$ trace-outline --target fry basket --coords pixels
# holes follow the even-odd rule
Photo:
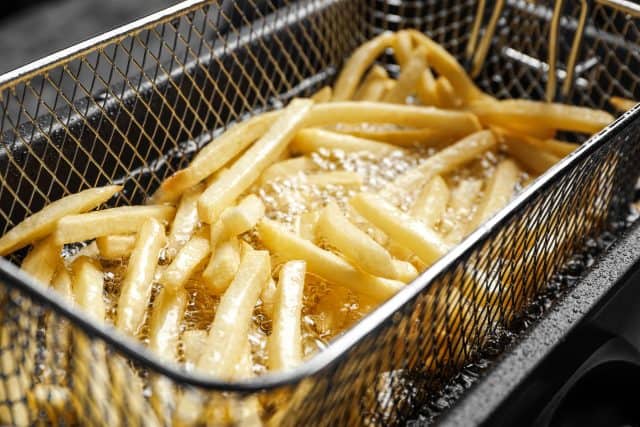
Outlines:
[[[190,0],[0,76],[0,232],[4,232],[30,214],[66,194],[118,181],[125,188],[109,205],[140,203],[170,174],[187,165],[197,150],[234,122],[261,111],[280,107],[293,97],[308,95],[333,80],[344,59],[361,43],[387,29],[418,28],[442,44],[466,66],[482,89],[496,96],[553,100],[606,109],[611,95],[640,99],[640,7],[624,0],[491,1],[407,0],[248,0],[243,2]],[[150,384],[161,382],[176,395],[188,392],[235,413],[235,421],[243,426],[242,406],[258,398],[264,423],[292,425],[401,425],[490,341],[500,336],[584,244],[625,219],[634,197],[640,162],[640,113],[636,107],[528,186],[512,203],[404,289],[295,370],[231,383],[188,372],[157,357],[111,327],[98,324],[19,271],[15,264],[24,253],[0,262],[0,424],[172,425],[171,406],[156,409]],[[378,59],[392,72],[398,70],[390,54]],[[56,350],[73,347],[73,358]],[[463,294],[466,304],[456,303]]]

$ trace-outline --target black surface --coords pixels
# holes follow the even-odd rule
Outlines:
[[[621,238],[605,255],[600,258],[581,283],[551,309],[548,315],[530,330],[514,348],[503,356],[453,409],[440,420],[442,426],[465,426],[469,425],[506,426],[633,426],[640,425],[640,415],[636,389],[640,383],[640,311],[637,306],[640,299],[640,226],[636,225]]]
[[[22,2],[0,2],[0,74],[7,72],[47,55],[104,32],[180,2],[175,0],[146,0],[142,1],[120,0],[103,1],[99,0],[30,0]]]

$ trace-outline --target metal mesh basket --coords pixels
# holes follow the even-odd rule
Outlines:
[[[344,59],[357,45],[383,30],[414,27],[426,32],[470,66],[480,87],[497,96],[557,99],[604,108],[610,95],[640,98],[639,14],[634,5],[611,0],[540,2],[514,0],[491,2],[422,0],[250,0],[243,2],[189,1],[0,77],[0,229],[1,233],[50,201],[92,186],[121,181],[126,188],[111,204],[139,203],[168,175],[187,164],[197,150],[231,123],[259,111],[277,107],[293,97],[307,95],[332,79]],[[533,183],[517,199],[412,283],[295,371],[230,384],[188,373],[159,359],[109,327],[97,324],[47,290],[43,289],[7,261],[0,262],[0,423],[22,424],[151,425],[172,423],[171,404],[158,408],[156,395],[148,393],[159,383],[174,394],[191,393],[216,410],[232,411],[236,422],[243,425],[243,408],[260,400],[263,420],[289,425],[399,424],[493,337],[497,337],[585,242],[625,216],[634,193],[640,159],[640,114],[636,108]],[[379,59],[392,71],[396,68],[388,56]]]

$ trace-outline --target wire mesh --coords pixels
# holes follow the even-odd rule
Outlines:
[[[168,425],[175,421],[176,395],[192,394],[204,405],[206,424],[248,424],[257,399],[263,421],[286,425],[402,424],[410,411],[459,369],[492,336],[501,332],[584,242],[624,215],[633,194],[640,159],[637,112],[586,144],[585,148],[541,178],[506,209],[405,290],[333,343],[336,352],[321,354],[293,373],[240,385],[221,383],[183,374],[149,355],[111,330],[97,326],[3,264],[0,269],[3,284],[0,288],[0,422],[13,424],[104,425]],[[187,164],[195,152],[231,123],[259,111],[276,108],[294,96],[307,95],[332,79],[344,58],[361,42],[382,31],[416,26],[462,59],[476,11],[475,1],[398,0],[250,0],[246,2],[191,1],[120,31],[108,35],[0,81],[0,231],[5,231],[52,200],[89,187],[120,181],[126,187],[111,205],[141,202],[165,177]],[[549,25],[553,3],[510,0],[503,10],[478,82],[483,89],[500,97],[544,98]],[[579,104],[605,108],[609,95],[638,96],[638,19],[598,3],[591,7],[570,100]],[[576,9],[566,5],[559,38],[561,56],[569,50],[575,31]],[[394,72],[389,55],[380,59]],[[560,59],[558,78],[567,63]]]

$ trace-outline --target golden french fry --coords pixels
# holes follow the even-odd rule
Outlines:
[[[317,224],[316,233],[331,246],[336,248],[343,256],[361,270],[375,276],[396,279],[396,271],[390,254],[372,238],[348,220],[335,203],[331,202],[322,210]]]
[[[282,112],[278,119],[270,129],[231,166],[229,171],[208,187],[200,197],[198,203],[199,215],[201,220],[210,224],[214,223],[218,218],[221,212],[254,183],[266,168],[270,165],[285,151],[288,144],[300,127],[313,103],[311,100],[295,99]]]
[[[478,120],[473,113],[462,111],[452,111],[422,106],[393,104],[378,102],[361,102],[346,101],[314,105],[304,122],[304,127],[319,127],[333,125],[340,123],[381,123],[420,128],[429,128],[433,130],[446,130],[455,129],[458,133],[466,134],[477,131],[481,128]]]
[[[415,188],[418,183],[431,179],[435,175],[447,173],[469,162],[495,146],[497,142],[492,132],[488,130],[483,130],[472,134],[449,146],[429,158],[417,167],[401,175],[394,180],[392,185],[397,188],[404,189]]]
[[[209,239],[200,235],[196,234],[180,249],[171,263],[162,273],[158,281],[167,289],[173,292],[176,292],[183,287],[196,270],[206,261],[211,251]]]
[[[362,177],[356,172],[342,171],[333,171],[329,172],[324,172],[307,175],[305,181],[313,186],[324,187],[332,185],[348,187],[359,187],[362,185],[363,181]]]
[[[390,32],[386,32],[363,44],[355,50],[349,59],[345,63],[336,81],[333,92],[333,101],[342,101],[351,99],[355,91],[365,72],[376,58],[381,55],[386,48],[390,47],[396,35]]]
[[[46,337],[47,359],[46,363],[51,366],[53,382],[57,384],[65,384],[70,362],[69,357],[69,350],[71,347],[71,340],[69,324],[67,320],[55,315],[47,314],[46,325]],[[74,297],[70,275],[64,263],[59,263],[58,267],[51,283],[52,288],[67,301],[74,303]]]
[[[405,283],[408,283],[414,280],[419,274],[417,270],[410,262],[399,260],[393,260],[393,263],[396,274],[397,279]]]
[[[298,234],[303,238],[310,241],[315,241],[316,235],[316,227],[320,213],[317,211],[310,211],[304,213],[300,216],[298,228]]]
[[[411,34],[416,45],[423,45],[427,47],[427,58],[431,66],[437,71],[439,75],[446,77],[452,85],[456,93],[463,97],[465,104],[472,101],[489,97],[479,90],[475,85],[462,66],[458,63],[456,59],[441,46],[419,31],[413,30],[408,30]]]
[[[532,143],[533,139],[512,133],[502,134],[505,141],[508,153],[516,159],[520,163],[528,169],[536,174],[541,174],[560,161],[560,158],[539,148],[539,144]]]
[[[183,350],[185,361],[185,369],[188,371],[192,371],[195,367],[195,365],[200,357],[205,352],[207,341],[207,330],[189,330],[182,333]]]
[[[412,53],[409,59],[402,68],[395,85],[383,96],[383,101],[387,102],[404,104],[408,97],[416,93],[419,81],[428,64],[426,59],[427,51],[426,46],[420,46]]]
[[[302,363],[301,319],[304,284],[305,283],[306,265],[304,261],[289,261],[283,265],[280,271],[276,293],[271,335],[268,342],[269,360],[269,368],[274,371],[291,369]]]
[[[40,241],[36,242],[34,246],[24,259],[21,265],[22,269],[43,285],[48,286],[53,278],[61,259],[61,245],[57,244],[53,236],[50,236]]]
[[[353,197],[350,202],[360,214],[388,235],[396,243],[407,248],[416,254],[425,264],[431,264],[447,252],[449,248],[435,232],[430,229],[420,221],[404,213],[380,197],[372,194],[360,193]]]
[[[103,187],[94,188],[82,191],[78,193],[70,195],[51,203],[41,210],[27,218],[9,231],[0,238],[0,255],[5,255],[21,248],[52,233],[56,227],[56,223],[62,218],[68,215],[77,214],[91,210],[97,207],[106,201],[123,188],[117,185],[112,185]]]
[[[240,246],[237,238],[234,237],[218,245],[202,275],[203,282],[208,286],[213,293],[219,294],[225,291],[232,281],[236,274],[240,265]]]
[[[358,270],[341,258],[333,253],[322,249],[310,242],[290,232],[276,222],[264,218],[257,227],[263,244],[270,250],[287,260],[306,260],[308,271],[334,284],[346,287],[358,293],[370,296],[377,300],[385,300],[394,294],[405,285],[400,282],[373,276]]]
[[[353,95],[352,99],[358,101],[377,101],[381,99],[387,89],[387,85],[386,83],[389,77],[385,69],[378,65],[374,65],[369,72]]]
[[[448,221],[449,228],[449,232],[446,237],[446,241],[452,244],[457,244],[467,235],[470,230],[470,224],[472,220],[476,203],[482,187],[482,180],[472,178],[463,180],[459,184],[452,192],[450,199],[450,205],[449,207],[453,214],[453,218]]]
[[[59,264],[52,281],[51,285],[53,289],[57,292],[64,298],[69,301],[74,301],[74,297],[71,280],[71,277],[64,264]]]
[[[156,297],[152,311],[149,329],[149,348],[162,359],[171,362],[176,362],[178,358],[178,347],[182,321],[188,300],[186,292],[181,289],[175,293],[163,288]],[[176,390],[168,379],[158,375],[152,382],[152,391],[151,402],[157,414],[164,420],[170,420],[172,412],[175,408],[175,400]]]
[[[495,171],[490,179],[488,187],[485,192],[484,200],[475,215],[472,224],[472,229],[484,222],[509,203],[514,194],[516,186],[520,178],[521,172],[515,163],[511,160],[507,159],[500,162]]]
[[[76,259],[71,266],[72,286],[76,303],[81,307],[87,310],[87,314],[99,321],[104,321],[106,312],[105,303],[103,297],[103,292],[104,285],[103,272],[99,264],[94,260],[83,256]]]
[[[275,303],[276,297],[277,287],[275,282],[271,277],[264,287],[260,295],[260,299],[262,302],[262,309],[265,314],[271,317],[273,314],[273,308]]]
[[[418,98],[424,106],[439,106],[440,101],[438,97],[436,84],[436,80],[429,68],[426,68],[422,73],[419,80],[418,80],[416,89]]]
[[[540,147],[545,150],[552,154],[561,158],[565,157],[574,151],[580,146],[579,144],[551,139],[547,139],[539,142]]]
[[[216,242],[245,233],[255,227],[255,226],[265,214],[265,208],[263,203],[260,198],[255,195],[251,194],[242,199],[236,206],[225,209],[220,216],[220,221],[223,226],[222,230],[213,228],[211,232],[211,241]]]
[[[621,97],[613,96],[609,98],[609,102],[617,111],[623,112],[627,111],[633,108],[637,103],[637,101]]]
[[[433,228],[441,219],[446,210],[450,195],[449,189],[443,178],[436,174],[423,188],[417,197],[411,209],[411,215],[423,221],[428,227]]]
[[[410,33],[406,31],[398,31],[395,38],[393,39],[391,44],[396,62],[400,65],[401,69],[412,59],[412,55],[414,54],[413,41]]]
[[[110,235],[108,236],[101,236],[96,238],[96,244],[102,258],[109,260],[114,260],[129,257],[135,245],[136,239],[135,235]]]
[[[231,379],[234,375],[237,365],[240,361],[243,347],[247,341],[250,323],[252,319],[253,310],[263,286],[271,275],[270,259],[267,251],[245,250],[243,255],[240,267],[235,278],[220,300],[215,317],[207,337],[206,350],[199,358],[196,367],[198,371],[224,379]],[[194,393],[186,393],[179,400],[174,418],[175,424],[191,425],[199,420],[204,409],[200,396]]]
[[[397,147],[380,142],[357,137],[316,128],[307,128],[298,132],[292,141],[290,149],[293,153],[309,154],[323,149],[334,150],[341,150],[347,152],[352,152],[365,151],[380,154],[385,154],[395,150]]]
[[[319,90],[310,97],[313,101],[317,103],[328,102],[331,100],[333,93],[333,89],[329,86],[325,86]]]
[[[500,101],[478,101],[470,104],[470,108],[480,119],[486,125],[512,127],[514,123],[526,123],[527,129],[532,127],[547,128],[592,134],[599,131],[611,123],[615,118],[605,111],[583,107],[519,99]]]
[[[341,127],[335,129],[335,132],[351,135],[370,140],[378,141],[400,146],[410,146],[420,145],[430,147],[436,147],[441,145],[450,143],[465,136],[465,133],[457,134],[455,129],[434,131],[430,129],[389,128],[355,127]]]
[[[171,259],[184,244],[191,238],[199,223],[199,219],[197,206],[197,202],[204,189],[204,185],[200,184],[186,190],[182,196],[169,230],[167,242],[167,253]]]
[[[151,297],[153,279],[161,250],[166,241],[164,228],[155,218],[150,218],[143,223],[137,236],[136,243],[132,252],[122,284],[122,289],[119,299],[116,326],[125,333],[136,336],[143,323],[147,306]]]
[[[164,181],[150,200],[154,203],[160,203],[177,199],[187,189],[199,183],[217,171],[257,140],[264,135],[279,117],[280,112],[272,112],[258,115],[244,122],[235,125],[202,149],[188,167],[177,172]]]
[[[60,220],[54,235],[57,243],[62,244],[80,242],[103,236],[112,235],[135,234],[149,217],[161,222],[172,220],[176,208],[169,206],[149,206],[125,206],[87,213],[67,216]]]
[[[463,106],[463,101],[458,95],[453,87],[447,78],[443,76],[441,76],[436,79],[435,86],[435,96],[437,100],[437,105],[442,108],[459,108]]]
[[[288,159],[275,163],[265,170],[260,179],[261,182],[265,182],[272,181],[279,178],[288,178],[306,172],[315,168],[315,163],[308,157],[302,156]]]

